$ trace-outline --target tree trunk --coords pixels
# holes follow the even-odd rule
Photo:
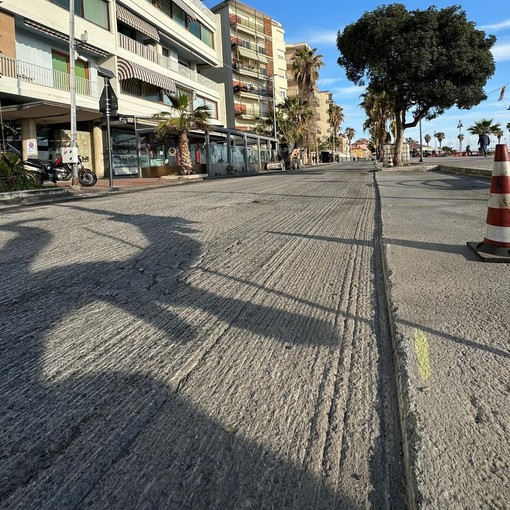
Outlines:
[[[402,113],[397,111],[395,115],[396,123],[396,129],[395,146],[393,162],[393,166],[403,166],[402,155],[402,148],[403,144],[404,132],[402,117]]]
[[[193,173],[193,167],[191,162],[191,158],[189,146],[188,134],[185,130],[179,134],[179,142],[180,164],[180,173],[183,175],[188,175]]]

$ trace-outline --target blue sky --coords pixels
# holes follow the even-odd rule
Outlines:
[[[383,4],[394,3],[371,0],[358,0],[342,2],[335,0],[315,0],[311,2],[276,0],[244,0],[244,3],[258,9],[281,23],[285,30],[285,39],[287,43],[306,42],[322,56],[326,65],[320,70],[319,89],[332,91],[335,102],[344,108],[345,121],[341,128],[351,127],[356,130],[356,138],[365,137],[369,138],[368,133],[364,133],[362,127],[365,117],[364,112],[359,108],[360,96],[364,89],[355,86],[346,79],[344,70],[336,63],[339,55],[336,45],[336,34],[346,26],[358,20],[365,12],[373,10]],[[447,135],[442,144],[458,147],[457,136],[459,132],[457,126],[460,120],[463,125],[462,132],[465,136],[464,147],[467,143],[476,148],[477,137],[468,134],[466,129],[476,121],[487,118],[500,123],[505,133],[505,138],[501,141],[510,145],[510,134],[505,128],[510,119],[510,61],[510,0],[464,0],[455,2],[440,0],[430,2],[416,1],[401,1],[408,9],[425,9],[431,5],[441,8],[461,4],[467,15],[467,19],[475,23],[478,28],[496,36],[497,41],[493,51],[496,62],[496,72],[484,88],[489,99],[469,111],[459,111],[454,107],[432,121],[422,123],[423,135],[441,131]],[[419,139],[418,128],[406,129],[406,135]],[[500,88],[507,83],[507,89],[504,99],[498,103]],[[220,2],[205,0],[205,5],[210,8]]]

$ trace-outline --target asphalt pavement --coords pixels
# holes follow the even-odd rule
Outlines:
[[[428,158],[422,163],[413,162],[411,167],[385,169],[374,174],[380,199],[382,226],[382,245],[386,267],[385,273],[393,332],[394,352],[400,391],[400,416],[403,427],[410,507],[433,509],[510,508],[510,333],[510,265],[481,262],[465,243],[483,240],[493,160],[473,155],[468,158],[441,158],[441,171]],[[77,199],[170,184],[166,182],[129,183],[126,179],[114,190],[102,187],[77,193],[66,191],[65,198]],[[25,199],[5,200],[0,199],[0,208],[26,204]],[[357,162],[353,167],[366,168],[370,163]],[[44,201],[56,199],[45,196]]]

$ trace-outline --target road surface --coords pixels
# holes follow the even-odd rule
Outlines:
[[[0,217],[0,398],[0,508],[75,508],[248,509],[405,508],[405,484],[396,402],[395,379],[385,306],[377,223],[379,214],[373,174],[366,165],[340,165],[315,170],[224,180],[3,211]]]

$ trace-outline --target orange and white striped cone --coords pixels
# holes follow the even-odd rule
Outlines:
[[[483,261],[502,262],[510,262],[510,156],[506,144],[497,144],[495,154],[487,216],[486,225],[486,235],[482,243],[466,243]]]

